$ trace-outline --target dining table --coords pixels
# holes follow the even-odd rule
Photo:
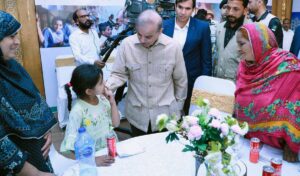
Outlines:
[[[161,132],[163,133],[158,133],[131,138],[117,143],[116,147],[119,154],[115,159],[115,161],[111,166],[105,167],[97,167],[97,172],[99,176],[195,176],[195,158],[193,152],[183,152],[184,145],[188,144],[189,141],[183,138],[167,143],[166,138],[169,132]],[[240,138],[239,150],[237,151],[239,162],[245,164],[246,174],[248,176],[261,176],[263,171],[263,166],[272,164],[269,162],[273,158],[277,158],[282,159],[282,150],[263,144],[260,150],[260,155],[258,163],[252,163],[249,161],[250,141],[244,138]],[[282,163],[282,171],[281,176],[300,176],[300,163],[291,163],[284,161]],[[79,175],[79,164],[77,163],[67,169],[63,174],[63,176],[75,176]],[[206,170],[203,163],[200,168],[197,176],[206,176]],[[105,148],[95,153],[96,156],[105,155],[107,154],[107,149]]]

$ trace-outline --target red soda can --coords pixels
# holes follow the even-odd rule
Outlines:
[[[107,145],[108,151],[108,155],[114,158],[117,156],[116,142],[116,138],[114,134],[112,133],[110,133],[106,138]]]
[[[258,163],[259,157],[259,151],[260,141],[259,139],[254,137],[255,138],[251,138],[250,143],[250,158],[249,156],[250,162],[254,163]]]
[[[274,176],[281,176],[282,164],[282,160],[277,158],[272,158],[271,161],[271,166],[275,169],[275,173]]]
[[[271,166],[266,165],[264,166],[263,167],[263,171],[262,176],[274,176],[275,172],[275,169]]]

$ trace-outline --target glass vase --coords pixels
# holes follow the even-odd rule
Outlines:
[[[203,164],[205,159],[203,159],[205,158],[201,155],[196,154],[195,156],[194,154],[195,160],[195,176],[199,175],[198,174],[199,169],[201,165],[202,164]]]
[[[220,152],[215,152],[217,153],[212,153],[206,156],[205,159],[205,164],[206,172],[206,176],[224,176],[222,172],[222,153]]]

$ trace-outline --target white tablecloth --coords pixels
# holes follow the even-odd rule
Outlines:
[[[133,142],[145,149],[145,152],[133,156],[122,158],[117,158],[114,164],[109,167],[98,167],[98,175],[105,176],[177,176],[194,176],[195,166],[195,162],[192,152],[181,152],[184,147],[181,141],[172,142],[167,144],[165,138],[168,134],[167,132],[132,138],[120,143],[129,143]],[[263,147],[259,163],[255,164],[249,162],[249,140],[243,140],[242,145],[242,153],[241,151],[242,160],[247,166],[247,176],[258,176],[262,175],[262,169],[263,165],[270,165],[269,158],[274,156],[278,157],[282,157],[282,151],[266,146]],[[300,168],[300,163],[293,164],[283,161],[282,176],[300,176],[300,172],[298,172],[298,168]],[[69,168],[64,174],[64,176],[73,176],[78,175],[78,163]],[[96,155],[102,155],[107,153],[106,148],[96,153]],[[199,172],[198,176],[205,176],[203,170],[205,170],[203,165]]]

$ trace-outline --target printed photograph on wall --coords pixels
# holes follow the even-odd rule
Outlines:
[[[69,57],[73,57],[73,54],[69,44],[69,38],[73,31],[78,28],[74,22],[73,17],[74,10],[83,8],[87,10],[90,17],[94,22],[93,29],[97,31],[101,42],[104,45],[107,41],[115,36],[126,27],[127,20],[123,19],[123,11],[125,3],[125,0],[70,0],[35,0],[36,12],[36,16],[40,49],[44,85],[45,89],[46,101],[55,111],[58,101],[58,91],[61,85],[58,85],[58,78],[55,61],[60,58]],[[103,68],[103,72],[109,72],[108,66]],[[108,73],[104,75],[105,80],[109,75]]]
[[[122,6],[88,6],[56,5],[36,5],[36,18],[38,26],[40,47],[44,48],[59,47],[69,47],[69,36],[77,27],[73,19],[73,14],[76,9],[82,8],[86,9],[89,13],[90,17],[94,22],[93,27],[97,32],[99,36],[104,35],[109,38],[110,38],[116,35],[123,29],[126,27],[126,20],[123,20],[122,15]]]

